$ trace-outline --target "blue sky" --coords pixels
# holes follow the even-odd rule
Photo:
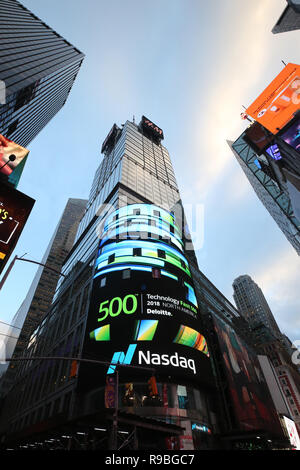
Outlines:
[[[15,250],[19,256],[26,252],[31,259],[41,260],[68,198],[87,198],[95,171],[101,159],[101,144],[114,122],[120,125],[135,115],[137,122],[143,113],[164,130],[164,144],[169,150],[184,203],[204,204],[204,245],[197,252],[200,270],[232,301],[232,282],[238,275],[249,274],[262,288],[281,330],[293,340],[300,339],[299,293],[300,283],[300,259],[255,194],[225,141],[235,140],[246,126],[239,115],[281,70],[283,66],[281,61],[299,63],[299,31],[273,35],[271,30],[285,6],[285,0],[209,0],[153,0],[149,2],[138,0],[42,0],[23,0],[23,4],[87,56],[65,106],[29,146],[30,152],[18,189],[36,199],[36,204]],[[9,323],[26,295],[36,270],[33,265],[17,262],[0,294],[0,319]]]

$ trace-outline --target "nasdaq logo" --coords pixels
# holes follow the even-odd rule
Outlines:
[[[108,369],[107,374],[112,374],[114,373],[116,368],[116,364],[127,365],[131,363],[135,350],[137,346],[136,344],[130,344],[127,350],[126,355],[123,351],[119,352],[115,352],[112,359],[111,364]]]

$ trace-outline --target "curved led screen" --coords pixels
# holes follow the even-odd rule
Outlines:
[[[198,306],[188,261],[184,255],[180,230],[173,214],[153,205],[141,204],[132,204],[110,214],[104,224],[95,265],[94,279],[83,351],[83,357],[91,357],[110,362],[110,366],[102,369],[101,376],[92,373],[92,366],[82,365],[79,377],[79,388],[90,389],[104,384],[107,376],[115,373],[117,364],[137,366],[146,370],[119,367],[120,378],[126,382],[136,379],[140,380],[147,379],[147,367],[154,368],[157,378],[177,381],[182,380],[212,383],[212,376],[207,343],[201,332]],[[134,234],[130,229],[134,225]]]

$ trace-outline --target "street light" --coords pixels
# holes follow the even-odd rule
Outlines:
[[[3,277],[0,283],[0,290],[1,290],[10,272],[14,265],[15,261],[19,260],[35,264],[42,266],[46,269],[48,269],[62,276],[66,277],[65,275],[53,268],[45,264],[32,260],[21,257],[19,257],[16,255],[13,259]]]
[[[4,168],[9,162],[12,162],[16,160],[16,155],[12,154],[9,156],[9,159],[5,164],[0,167],[0,169],[1,171],[3,167]]]

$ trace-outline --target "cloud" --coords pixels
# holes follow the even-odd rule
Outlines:
[[[200,176],[196,184],[198,190],[204,194],[208,192],[223,174],[233,157],[227,146],[226,140],[231,138],[235,140],[246,127],[245,123],[241,121],[240,114],[243,110],[242,105],[248,105],[255,97],[257,83],[259,89],[264,86],[264,72],[268,65],[268,59],[270,55],[270,48],[273,37],[270,31],[266,30],[266,20],[270,15],[272,8],[272,1],[266,1],[262,4],[250,4],[248,8],[244,9],[242,16],[229,22],[226,31],[222,29],[223,41],[226,37],[226,50],[230,50],[230,54],[224,52],[223,46],[219,46],[219,55],[215,57],[215,63],[210,73],[209,84],[204,95],[202,87],[199,91],[195,101],[199,103],[197,115],[194,121],[195,133],[195,144],[196,154],[207,157],[195,158],[196,171]],[[235,14],[241,14],[240,10]],[[195,130],[201,129],[200,133]]]
[[[279,326],[289,336],[294,339],[300,339],[300,304],[299,289],[300,259],[292,248],[288,248],[275,256],[267,265],[263,265],[255,275],[255,281],[261,288],[267,300],[271,298],[270,307]]]

